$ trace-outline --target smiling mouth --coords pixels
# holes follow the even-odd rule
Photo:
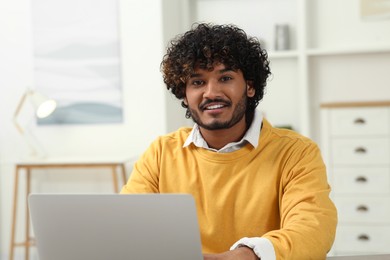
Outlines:
[[[225,105],[219,104],[215,105],[207,106],[203,109],[206,110],[212,110],[219,109],[225,107]]]
[[[231,104],[229,102],[222,100],[208,100],[203,103],[205,104],[201,104],[199,108],[203,111],[210,110],[208,111],[212,110],[223,109],[221,108],[229,107]]]

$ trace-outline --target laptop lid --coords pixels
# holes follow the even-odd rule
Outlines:
[[[28,199],[31,218],[40,260],[114,260],[141,259],[150,260],[194,259],[198,260],[203,259],[201,251],[201,244],[195,204],[193,197],[187,194],[136,194],[132,195],[104,194],[31,194]]]

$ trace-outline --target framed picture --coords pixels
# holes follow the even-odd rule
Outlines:
[[[38,124],[72,124],[121,123],[123,119],[123,107],[120,68],[120,46],[119,35],[118,0],[33,0],[32,5],[32,16],[34,67],[34,88],[57,101],[57,108],[52,115],[44,119],[38,119]]]

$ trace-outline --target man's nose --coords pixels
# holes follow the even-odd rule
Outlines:
[[[222,96],[222,89],[219,83],[217,82],[211,81],[207,83],[204,94],[204,98],[213,99],[218,98]]]

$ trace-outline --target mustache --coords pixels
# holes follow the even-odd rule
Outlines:
[[[230,106],[231,104],[231,102],[230,101],[219,98],[215,99],[207,99],[200,104],[199,107],[200,110],[204,110],[206,106],[210,104],[211,103],[222,103],[226,105],[226,106]]]

